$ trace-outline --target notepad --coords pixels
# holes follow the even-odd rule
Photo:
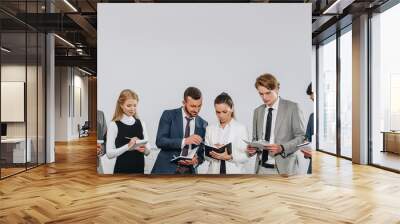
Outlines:
[[[170,160],[171,163],[178,163],[179,161],[186,160],[190,160],[194,159],[192,158],[181,156],[175,157],[174,155],[173,159]]]
[[[213,151],[217,153],[224,153],[225,151],[226,150],[229,156],[230,155],[232,154],[232,143],[229,143],[219,148],[211,147],[213,146],[203,145],[205,146],[204,150],[205,148],[205,155],[209,157],[213,157],[210,154],[211,151]]]
[[[251,147],[257,148],[257,151],[262,151],[265,147],[265,146],[269,145],[269,142],[265,140],[261,140],[249,142],[250,141],[243,140],[245,143]]]
[[[142,140],[136,140],[136,143],[129,149],[131,150],[135,149],[139,147],[147,144],[148,142],[148,140],[144,140],[144,139]],[[126,139],[130,139],[132,138],[126,137]]]
[[[181,160],[192,160],[195,154],[197,153],[198,147],[194,147],[196,148],[188,149],[188,155],[186,156],[179,155],[181,156],[175,156],[174,154],[173,158],[169,162],[176,163]]]

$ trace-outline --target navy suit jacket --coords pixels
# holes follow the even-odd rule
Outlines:
[[[306,140],[309,142],[313,141],[312,140],[312,135],[314,135],[314,113],[311,113],[309,117],[308,124],[307,122],[306,135]]]
[[[183,128],[183,120],[182,107],[176,109],[170,110],[165,110],[161,116],[159,124],[157,133],[156,142],[157,147],[161,149],[155,162],[154,166],[152,170],[152,174],[175,174],[177,165],[169,161],[175,156],[179,156],[181,152],[181,147],[182,141],[184,137]],[[204,139],[207,125],[207,122],[198,115],[195,120],[195,129],[194,133],[200,136]],[[200,165],[204,160],[204,151],[203,147],[200,147],[197,152],[198,159]]]

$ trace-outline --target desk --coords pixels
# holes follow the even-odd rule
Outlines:
[[[10,163],[20,163],[31,162],[31,145],[32,143],[30,138],[27,139],[27,143],[26,152],[25,151],[25,138],[7,138],[5,139],[1,139],[1,148],[2,152],[1,152],[3,159]],[[27,158],[27,161],[24,160]]]
[[[389,131],[391,132],[380,132],[383,133],[383,151],[381,152],[390,152],[398,154],[400,154],[400,132],[393,132]]]

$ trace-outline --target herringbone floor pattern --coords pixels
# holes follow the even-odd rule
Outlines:
[[[371,223],[375,224],[400,223],[400,175],[367,166],[352,165],[350,161],[340,159],[321,153],[315,153],[313,163],[314,175],[302,177],[242,176],[226,177],[204,176],[189,177],[157,176],[98,176],[96,172],[95,138],[91,137],[67,144],[57,144],[56,153],[57,163],[40,167],[4,180],[0,181],[0,223],[210,223]]]

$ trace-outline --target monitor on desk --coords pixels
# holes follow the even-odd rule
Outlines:
[[[5,123],[1,123],[1,139],[8,137],[7,136],[7,124]]]

